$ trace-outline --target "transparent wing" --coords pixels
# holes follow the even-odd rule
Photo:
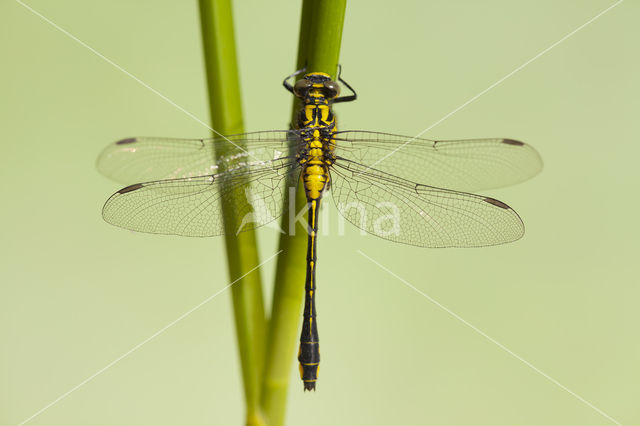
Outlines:
[[[108,146],[98,157],[97,168],[105,176],[119,183],[126,184],[160,179],[183,178],[215,174],[238,166],[243,162],[265,162],[289,155],[289,148],[300,143],[297,131],[266,131],[241,134],[209,139],[180,139],[145,137],[124,139]],[[215,150],[226,152],[223,158],[216,161]]]
[[[389,240],[422,247],[477,247],[507,243],[521,238],[524,232],[524,225],[515,211],[505,204],[492,198],[417,184],[339,157],[331,170],[331,191],[338,209],[345,218],[356,226],[370,233]]]
[[[336,134],[336,154],[372,168],[416,182],[423,182],[432,186],[461,191],[476,191],[507,186],[527,180],[541,171],[542,161],[537,151],[525,143],[509,139],[482,139],[439,141],[389,134],[361,131],[343,131]]]
[[[236,169],[221,173],[202,176],[155,181],[131,185],[120,190],[109,198],[103,208],[103,217],[107,222],[120,227],[140,232],[202,237],[220,235],[227,233],[237,233],[258,227],[274,220],[282,214],[282,204],[288,187],[296,183],[299,176],[299,168],[297,162],[290,158],[284,158],[264,163],[246,164]],[[232,207],[239,221],[237,229],[225,229],[220,208],[223,203]]]

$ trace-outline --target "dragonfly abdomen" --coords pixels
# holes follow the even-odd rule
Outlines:
[[[316,251],[317,243],[318,219],[318,212],[320,199],[309,201],[308,221],[309,233],[307,253],[307,270],[305,284],[305,300],[304,317],[301,335],[298,359],[300,364],[299,367],[305,390],[315,390],[315,386],[318,376],[318,372],[320,359],[319,346],[319,337],[317,327],[315,299],[316,285],[316,277],[317,255]]]

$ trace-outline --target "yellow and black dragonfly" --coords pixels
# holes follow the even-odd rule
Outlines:
[[[104,204],[103,217],[107,222],[131,230],[150,233],[205,237],[243,231],[265,225],[282,215],[284,202],[290,188],[303,184],[308,203],[308,243],[304,317],[298,358],[305,390],[315,389],[320,358],[315,304],[318,218],[319,206],[325,192],[330,191],[339,212],[354,225],[374,235],[393,241],[421,247],[480,247],[512,242],[523,236],[524,226],[518,214],[506,204],[493,198],[469,193],[519,183],[537,174],[542,168],[541,157],[531,146],[517,140],[500,138],[441,141],[365,131],[338,131],[331,107],[334,103],[352,101],[357,97],[350,86],[339,77],[340,82],[352,91],[352,95],[340,96],[340,84],[321,72],[308,72],[292,86],[288,80],[301,73],[303,69],[287,77],[284,86],[302,101],[295,129],[257,132],[205,139],[180,139],[145,137],[123,139],[107,147],[98,158],[98,169],[107,176],[128,185],[114,194]],[[221,207],[229,203],[243,222],[237,230],[225,229]],[[226,154],[214,161],[214,153],[222,146]]]

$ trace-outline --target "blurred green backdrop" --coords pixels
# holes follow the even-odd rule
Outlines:
[[[640,342],[638,335],[640,289],[634,265],[638,255],[638,183],[640,82],[638,3],[627,0],[427,133],[429,138],[510,137],[528,141],[540,151],[546,164],[542,174],[526,184],[490,193],[515,207],[527,224],[526,238],[514,244],[486,249],[423,250],[363,236],[348,226],[347,236],[338,236],[334,205],[326,203],[331,219],[328,236],[321,237],[318,304],[323,356],[318,392],[305,394],[293,367],[287,419],[291,425],[607,425],[613,422],[360,255],[359,249],[623,425],[639,424]],[[0,5],[1,226],[0,263],[0,425],[19,424],[227,284],[222,238],[196,239],[136,234],[103,223],[99,212],[105,199],[119,187],[96,173],[94,159],[107,143],[132,135],[207,137],[207,129],[16,2],[8,0]],[[341,129],[366,129],[415,135],[613,3],[606,1],[352,1],[347,7],[342,53],[343,75],[359,92],[359,102],[337,107]],[[29,421],[29,425],[239,425],[245,420],[229,293],[223,293]],[[115,0],[108,2],[30,0],[29,5],[184,108],[208,122],[208,114],[196,2]],[[300,9],[298,1],[236,2],[235,17],[247,130],[286,128],[292,99],[279,83],[294,68]],[[258,234],[264,259],[276,250],[276,232],[267,228]],[[271,286],[274,262],[260,270]]]

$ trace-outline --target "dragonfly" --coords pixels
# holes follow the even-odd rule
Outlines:
[[[315,390],[320,359],[316,304],[316,288],[318,214],[323,197],[330,192],[338,210],[347,221],[369,233],[390,241],[421,247],[478,247],[502,244],[521,239],[525,227],[518,214],[506,203],[490,197],[472,193],[520,183],[539,173],[542,167],[541,157],[534,148],[519,140],[500,138],[453,140],[435,140],[368,131],[339,131],[332,108],[335,103],[354,101],[357,93],[339,75],[336,81],[324,72],[306,72],[303,68],[284,80],[284,87],[301,101],[294,129],[264,131],[201,139],[182,139],[151,137],[127,138],[111,144],[99,155],[97,167],[105,176],[128,185],[113,194],[105,203],[102,213],[106,222],[132,231],[198,237],[215,236],[246,231],[270,223],[282,215],[290,188],[303,187],[306,195],[308,241],[306,262],[305,301],[298,359],[304,390]],[[224,225],[222,205],[230,205],[242,222],[236,231]],[[341,86],[348,88],[352,94],[340,96]],[[293,86],[289,80],[301,74]],[[225,152],[215,160],[215,152]]]

